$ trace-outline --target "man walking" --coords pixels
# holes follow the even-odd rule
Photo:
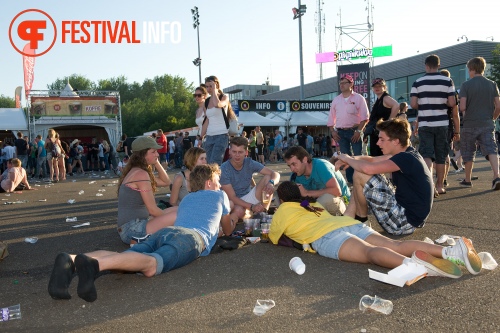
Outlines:
[[[444,187],[445,162],[449,152],[448,133],[449,118],[447,112],[449,107],[453,107],[456,105],[455,96],[455,89],[451,78],[444,76],[438,72],[440,64],[440,58],[436,55],[429,55],[425,60],[425,68],[426,74],[414,82],[411,91],[411,99],[410,103],[413,109],[418,110],[418,132],[420,141],[419,148],[419,152],[424,159],[432,175],[432,163],[435,162],[437,179],[434,193],[441,194],[447,193]],[[459,119],[454,117],[454,127],[459,128]],[[453,137],[454,141],[460,139],[460,134],[456,133]]]
[[[470,79],[462,84],[459,95],[460,101],[460,111],[464,112],[463,125],[461,139],[461,153],[465,166],[465,178],[460,184],[467,187],[472,187],[471,178],[476,148],[476,141],[480,146],[483,155],[489,160],[493,173],[492,190],[500,190],[498,148],[495,139],[495,121],[500,114],[500,107],[499,90],[497,84],[483,76],[486,65],[485,59],[481,57],[475,57],[468,61],[467,66],[469,73]]]
[[[340,89],[341,93],[333,100],[331,106],[327,124],[331,129],[333,139],[340,145],[340,151],[345,154],[359,156],[362,152],[362,139],[361,135],[368,120],[369,116],[369,111],[364,97],[353,91],[354,81],[351,75],[346,75],[340,78]],[[352,184],[353,182],[353,171],[350,167],[346,172],[347,181]]]

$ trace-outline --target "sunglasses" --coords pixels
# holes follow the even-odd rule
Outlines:
[[[194,93],[193,96],[193,97],[197,97],[200,98],[204,95],[202,94],[198,94]]]

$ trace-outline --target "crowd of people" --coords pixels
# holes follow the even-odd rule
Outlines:
[[[340,78],[340,93],[332,102],[328,122],[332,134],[313,137],[301,128],[287,140],[279,130],[264,135],[259,125],[248,135],[230,136],[229,123],[234,117],[228,98],[220,89],[220,83],[216,76],[207,76],[205,85],[198,87],[193,95],[197,103],[196,122],[202,128],[194,143],[187,133],[179,133],[169,142],[161,129],[151,136],[142,136],[130,141],[125,134],[115,149],[120,161],[115,168],[119,171],[117,232],[122,241],[132,248],[122,253],[99,251],[75,255],[60,253],[56,258],[48,286],[49,294],[55,299],[70,299],[68,288],[75,273],[79,276],[77,295],[90,303],[98,298],[94,280],[105,270],[119,270],[140,272],[149,277],[181,267],[210,252],[218,236],[232,235],[241,219],[268,210],[273,200],[277,208],[272,220],[269,238],[276,245],[285,238],[325,257],[359,263],[371,263],[391,269],[409,261],[424,266],[429,276],[457,278],[463,275],[458,265],[465,266],[473,276],[481,272],[481,261],[470,240],[465,237],[459,238],[456,245],[447,247],[416,241],[399,241],[385,237],[365,224],[370,211],[384,232],[392,236],[408,235],[425,226],[431,212],[434,196],[446,194],[446,164],[456,160],[448,158],[453,143],[460,143],[461,157],[465,166],[465,178],[460,185],[471,187],[473,163],[478,144],[493,170],[492,190],[500,190],[498,155],[494,123],[500,114],[500,99],[497,85],[483,76],[485,63],[483,58],[472,58],[467,65],[471,79],[464,83],[457,98],[453,82],[445,72],[439,72],[439,57],[430,54],[425,60],[426,74],[412,85],[410,105],[419,112],[414,130],[406,118],[407,104],[398,103],[388,95],[385,81],[380,78],[373,79],[372,88],[377,98],[370,114],[364,97],[353,91],[354,80],[349,74]],[[42,164],[48,164],[50,181],[64,180],[59,161],[65,155],[72,158],[69,171],[86,166],[73,155],[83,156],[86,152],[76,139],[66,148],[54,130],[49,130],[46,142],[39,135],[34,142],[38,164],[37,173],[42,173]],[[1,184],[2,191],[12,191],[21,183],[30,189],[22,164],[31,150],[29,142],[18,133],[19,147],[3,149],[8,158]],[[87,147],[87,168],[109,170],[109,155],[112,150],[105,140],[94,139]],[[280,174],[266,166],[266,161],[274,162],[282,159],[291,170],[290,181],[280,182]],[[154,193],[158,187],[171,187],[169,208],[159,208]],[[332,139],[338,145],[340,154],[334,154],[330,160],[322,159],[324,142],[327,156],[331,156]],[[172,159],[180,170],[171,181],[166,171]],[[414,131],[420,136],[418,150],[411,145]],[[370,155],[362,154],[364,138],[369,142]],[[255,173],[261,176],[257,183],[254,178]],[[458,108],[463,114],[461,123]]]

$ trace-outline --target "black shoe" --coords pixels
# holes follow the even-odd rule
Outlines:
[[[457,163],[456,165],[456,161],[452,158],[450,158],[450,161],[455,170],[458,170],[459,169]]]
[[[446,179],[445,179],[443,183],[444,185],[444,187],[448,187],[449,185]]]
[[[472,184],[472,182],[468,182],[464,180],[466,179],[462,180],[459,184],[464,187],[470,187],[474,186]]]

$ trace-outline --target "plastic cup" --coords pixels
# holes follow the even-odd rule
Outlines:
[[[264,206],[267,206],[268,205],[270,201],[271,195],[266,192],[268,191],[263,190],[262,193],[262,202]]]
[[[363,313],[369,310],[382,313],[388,315],[392,312],[393,308],[393,304],[391,301],[380,298],[375,295],[374,297],[368,295],[364,295],[361,299],[359,304],[359,308]]]
[[[261,223],[261,242],[268,242],[269,240],[269,223]]]
[[[253,219],[244,219],[245,236],[252,236],[253,231],[254,227],[254,224]]]
[[[306,266],[305,265],[301,259],[302,258],[296,257],[295,257],[290,260],[289,265],[290,269],[296,273],[300,275],[304,274]]]

